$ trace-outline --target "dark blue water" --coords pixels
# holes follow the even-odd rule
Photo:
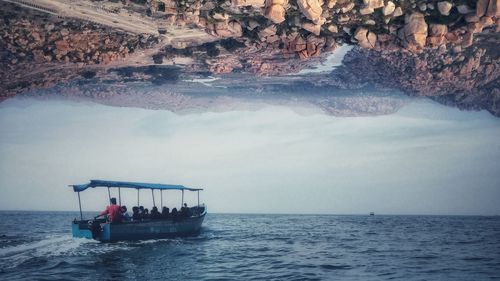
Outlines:
[[[198,237],[103,244],[89,240],[72,238],[70,232],[70,222],[76,214],[57,212],[0,212],[0,280],[7,280],[235,280],[485,280],[500,279],[500,217],[397,216],[335,216],[303,215],[242,215],[208,214],[202,233]]]

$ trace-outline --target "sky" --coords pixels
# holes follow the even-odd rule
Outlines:
[[[85,183],[92,179],[99,179],[178,184],[205,189],[200,195],[201,201],[207,204],[209,212],[227,213],[366,214],[372,211],[378,214],[500,215],[500,120],[485,112],[466,112],[418,98],[395,114],[370,117],[335,117],[320,113],[302,114],[288,107],[271,106],[252,111],[204,112],[180,115],[167,111],[105,106],[91,103],[13,98],[0,104],[0,210],[78,210],[78,197],[68,185]],[[104,209],[108,200],[106,189],[92,189],[82,193],[82,208],[89,211]],[[180,191],[163,192],[165,206],[180,207]],[[122,202],[130,208],[137,200],[136,190],[122,190]],[[142,206],[152,207],[151,191],[143,190],[140,195]],[[196,205],[196,193],[186,192],[186,200],[189,205]],[[160,195],[156,193],[157,206]]]

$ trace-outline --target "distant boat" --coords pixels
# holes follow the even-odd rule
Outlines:
[[[126,240],[140,240],[164,238],[195,235],[200,231],[207,209],[204,204],[200,205],[199,200],[199,192],[203,189],[197,188],[190,188],[180,185],[157,184],[95,180],[91,180],[90,183],[79,185],[70,185],[74,191],[78,193],[78,198],[80,213],[80,220],[74,219],[72,225],[72,231],[73,237],[94,239],[99,241],[108,242],[112,242]],[[189,208],[185,217],[177,216],[173,216],[162,219],[151,219],[136,221],[125,221],[118,223],[113,223],[109,222],[105,219],[84,219],[81,206],[80,193],[87,189],[96,187],[108,187],[108,197],[111,199],[110,188],[118,188],[119,200],[119,205],[121,205],[121,188],[137,189],[137,204],[139,207],[139,190],[144,189],[150,189],[153,197],[153,205],[155,205],[154,190],[160,190],[161,198],[163,202],[163,190],[178,190],[182,191],[182,200],[181,207],[184,203],[184,191],[193,191],[198,192],[198,205],[193,207]]]
[[[374,216],[376,214],[374,212],[370,212],[370,216]]]

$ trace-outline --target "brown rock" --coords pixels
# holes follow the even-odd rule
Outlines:
[[[229,19],[229,15],[228,15],[224,13],[216,13],[211,17],[214,19],[220,21],[225,21]]]
[[[280,23],[284,21],[285,19],[285,9],[283,5],[278,3],[276,5],[274,1],[269,1],[271,2],[267,7],[265,13],[265,17],[275,23]]]
[[[265,6],[265,0],[232,0],[232,5],[236,7],[240,7],[251,6],[257,8],[261,8]]]
[[[355,6],[356,5],[352,2],[349,2],[347,5],[341,8],[341,12],[344,13],[350,12]]]
[[[465,21],[468,22],[478,22],[480,19],[477,15],[473,14],[469,14],[465,16]]]
[[[304,23],[303,25],[302,23],[302,28],[318,36],[320,35],[321,27],[321,25],[317,25],[310,23]]]
[[[324,45],[326,41],[325,39],[311,34],[307,38],[306,43],[306,47],[307,55],[310,57],[316,57],[320,55],[322,46],[324,46]]]
[[[333,33],[338,33],[338,29],[336,25],[330,24],[328,27],[328,31],[332,32]]]
[[[276,34],[277,30],[276,26],[275,25],[271,25],[261,30],[258,34],[261,41],[264,41],[266,37],[268,37]]]
[[[328,0],[328,8],[331,9],[334,7],[337,1],[335,0]]]
[[[459,36],[452,32],[450,32],[446,34],[445,37],[450,43],[455,43],[459,41]]]
[[[442,45],[446,43],[446,39],[445,35],[447,34],[448,30],[447,26],[442,24],[431,24],[430,27],[430,36],[425,40],[427,40],[427,44],[432,47],[437,47]]]
[[[469,31],[469,32],[474,33],[478,33],[482,32],[483,27],[482,26],[479,22],[475,22],[473,23],[469,23],[467,26],[467,27]]]
[[[487,7],[486,15],[490,17],[495,17],[493,16],[500,17],[500,0],[489,0],[488,9]]]
[[[364,5],[368,8],[375,9],[384,7],[384,1],[382,0],[363,0]]]
[[[233,20],[227,23],[225,22],[219,22],[212,25],[213,31],[211,33],[219,37],[225,38],[234,37],[241,37],[242,35],[242,27],[237,21]]]
[[[441,15],[448,16],[450,11],[453,6],[452,3],[451,3],[447,1],[442,1],[437,3],[438,9],[441,14]]]
[[[252,30],[259,26],[258,22],[257,22],[254,20],[250,20],[247,25],[247,29],[250,30]]]
[[[324,24],[324,20],[321,16],[322,12],[323,11],[320,3],[319,0],[297,0],[297,3],[301,11],[305,17],[312,21],[316,24],[323,24],[321,22],[322,20]]]
[[[57,54],[64,55],[68,52],[70,47],[69,46],[68,42],[63,40],[58,40],[60,41],[56,41],[55,43],[57,51]]]
[[[358,27],[354,33],[354,37],[357,39],[360,46],[367,49],[371,49],[375,47],[376,39],[377,41],[377,36],[373,32],[369,32],[366,28],[362,27]]]
[[[473,32],[469,31],[464,35],[464,37],[461,46],[464,48],[466,48],[472,45],[473,43]]]
[[[485,16],[481,18],[479,24],[480,22],[481,29],[488,27],[494,24],[495,23],[491,17],[490,17]]]
[[[392,17],[398,17],[403,15],[403,12],[401,7],[397,7],[396,9],[395,7],[394,13],[393,11]]]
[[[489,1],[490,0],[477,0],[476,5],[476,16],[481,17],[486,13],[488,7]]]
[[[297,36],[293,42],[292,42],[291,46],[291,50],[295,52],[299,52],[303,50],[305,50],[306,46],[306,42],[301,36]]]
[[[458,4],[457,9],[460,14],[465,14],[463,15],[475,12],[468,6],[464,4],[463,5],[459,5]]]
[[[359,10],[359,11],[361,15],[366,15],[374,13],[374,9],[369,7],[364,7]]]
[[[403,40],[404,46],[409,50],[413,52],[417,52],[421,51],[424,47],[426,43],[427,34],[428,28],[426,21],[425,23],[424,15],[418,12],[415,12],[405,17],[405,26],[399,30],[398,36]]]
[[[386,16],[392,14],[395,10],[395,5],[392,1],[388,1],[386,5],[384,6],[383,10],[383,14]]]
[[[446,35],[448,31],[448,27],[446,25],[442,24],[431,24],[430,27],[430,35],[433,36],[444,36]]]

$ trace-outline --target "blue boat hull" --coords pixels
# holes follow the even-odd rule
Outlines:
[[[111,242],[127,240],[140,240],[166,238],[185,236],[189,236],[198,234],[201,228],[206,212],[198,216],[176,220],[154,220],[139,222],[109,223],[107,222],[101,223],[96,227],[100,229],[93,232],[91,226],[85,223],[89,221],[73,221],[72,228],[73,237],[80,238],[86,238],[93,239],[105,242]]]

